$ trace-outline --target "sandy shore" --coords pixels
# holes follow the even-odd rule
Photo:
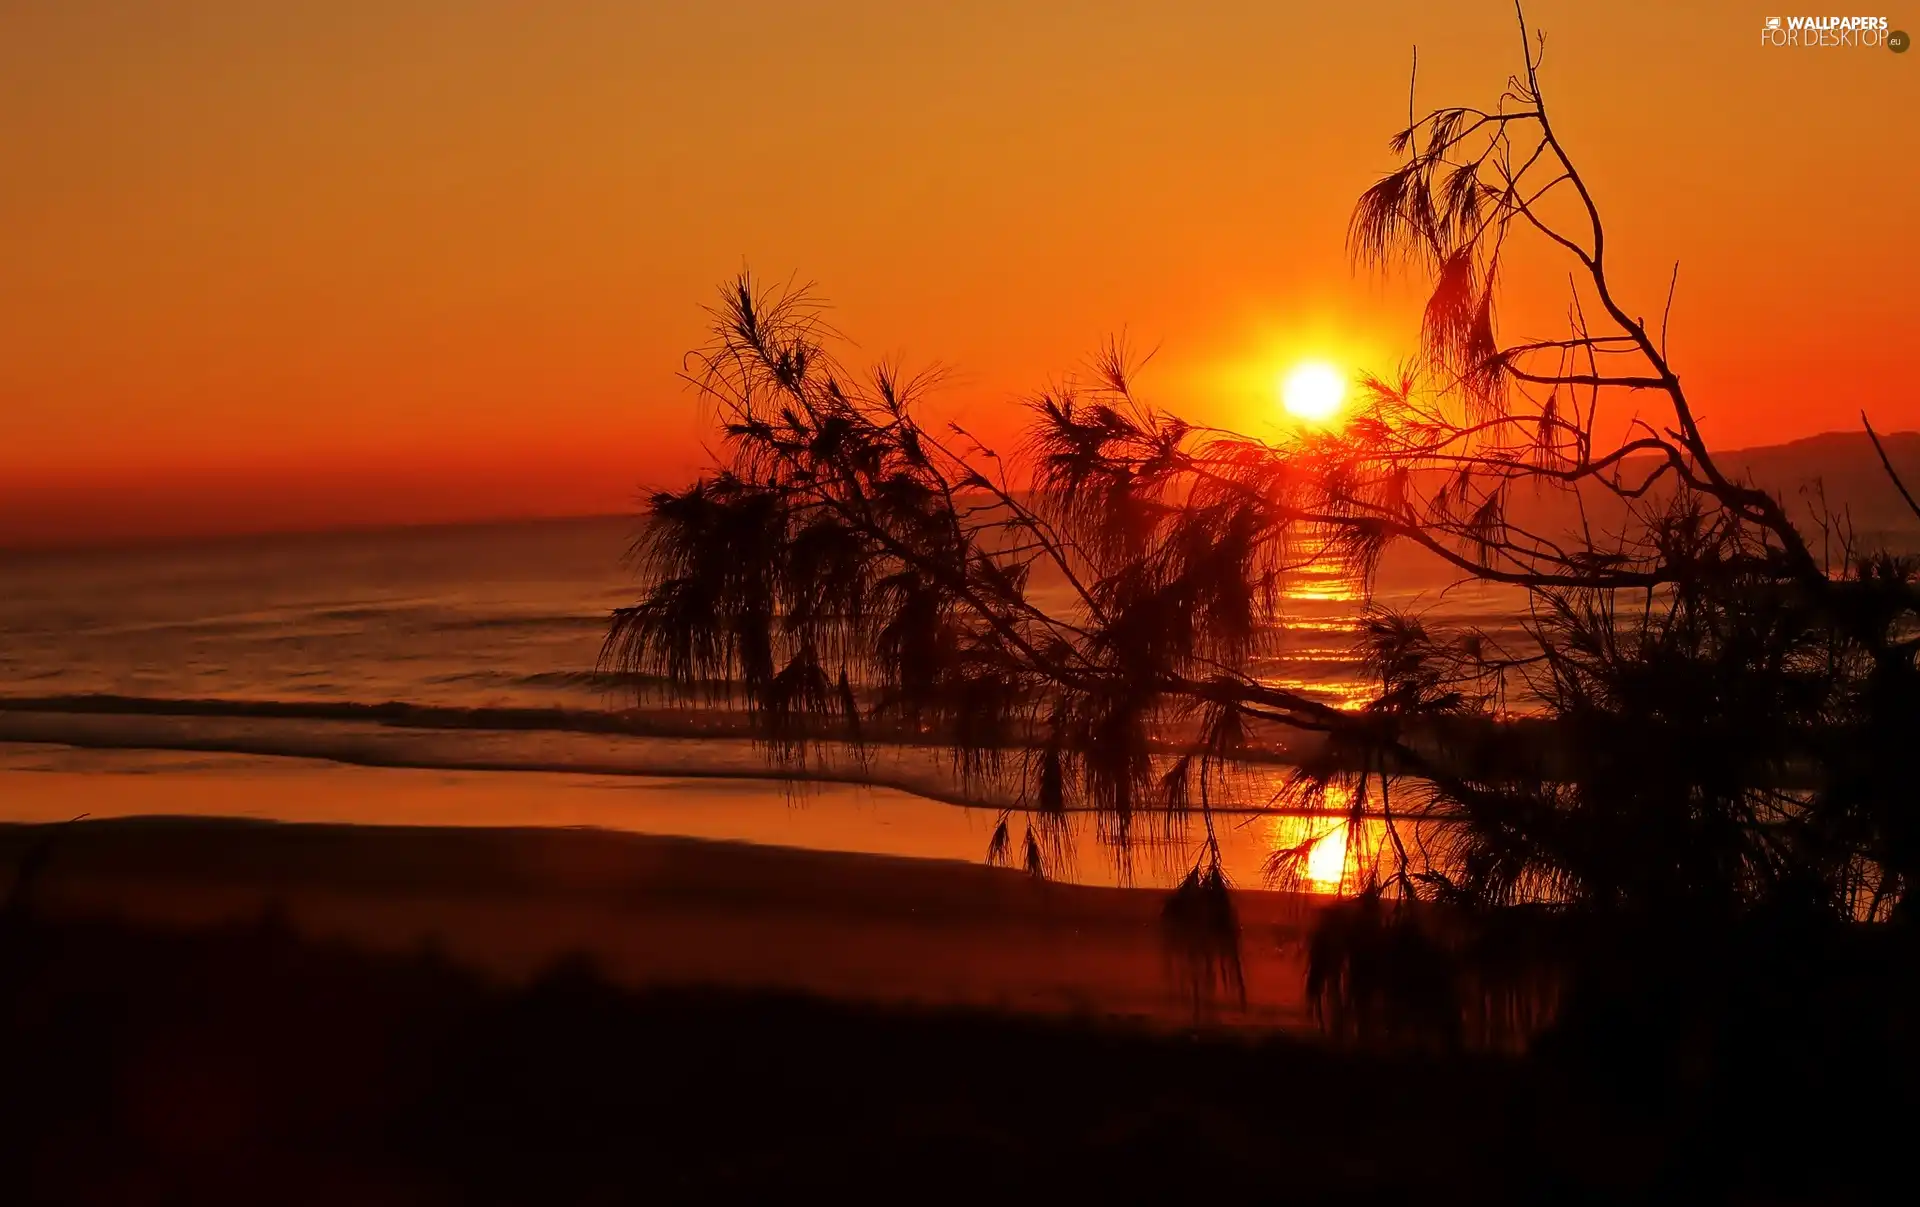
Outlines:
[[[436,948],[449,959],[507,981],[523,981],[568,955],[585,954],[611,979],[633,987],[696,985],[793,990],[849,1001],[974,1006],[1033,1014],[1120,1018],[1183,1026],[1193,1020],[1192,1001],[1169,960],[1159,923],[1164,892],[1040,883],[1016,872],[948,861],[891,858],[579,829],[398,827],[292,824],[198,818],[122,818],[57,826],[0,825],[0,883],[11,883],[28,849],[44,842],[45,862],[30,886],[33,909],[45,917],[122,919],[143,924],[192,925],[276,916],[305,936],[389,952]],[[1301,894],[1239,893],[1249,1000],[1224,1007],[1214,1020],[1228,1025],[1304,1027],[1301,939],[1323,900]]]

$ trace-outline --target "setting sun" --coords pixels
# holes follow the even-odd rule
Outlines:
[[[1286,411],[1299,418],[1315,422],[1325,422],[1338,411],[1345,395],[1345,382],[1341,373],[1328,363],[1315,361],[1301,364],[1288,373],[1281,384],[1281,400]]]

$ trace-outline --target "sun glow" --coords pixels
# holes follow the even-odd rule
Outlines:
[[[1295,366],[1280,383],[1280,397],[1284,409],[1295,417],[1315,423],[1325,423],[1334,417],[1341,407],[1346,391],[1346,379],[1334,366],[1322,361],[1311,361]]]

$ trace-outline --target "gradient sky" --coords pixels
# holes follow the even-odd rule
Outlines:
[[[1350,271],[1342,240],[1352,199],[1393,162],[1384,140],[1405,117],[1409,47],[1419,44],[1421,101],[1490,104],[1520,56],[1511,7],[1499,2],[868,3],[789,0],[501,3],[484,0],[10,0],[0,18],[0,541],[621,509],[643,485],[686,478],[703,461],[701,415],[674,376],[719,282],[741,268],[817,281],[863,352],[955,367],[943,405],[990,432],[1007,424],[1012,399],[1072,366],[1113,329],[1159,349],[1148,392],[1203,419],[1257,429],[1272,416],[1263,382],[1299,354],[1389,369],[1413,344],[1415,292]],[[1608,213],[1622,292],[1653,314],[1678,259],[1673,353],[1716,441],[1748,446],[1851,425],[1864,405],[1887,430],[1920,426],[1910,360],[1920,336],[1914,270],[1920,53],[1761,50],[1758,31],[1777,3],[1532,3],[1549,43],[1543,79],[1561,131]],[[1508,315],[1558,313],[1543,287],[1521,285]]]

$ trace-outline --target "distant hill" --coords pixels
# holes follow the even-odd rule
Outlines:
[[[1813,516],[1818,509],[1845,516],[1862,545],[1885,545],[1907,551],[1920,548],[1920,523],[1901,497],[1864,431],[1832,431],[1781,444],[1716,453],[1715,461],[1727,474],[1739,476],[1781,499],[1791,515],[1811,536],[1818,528]],[[1910,490],[1920,496],[1920,432],[1908,431],[1882,434],[1881,441],[1894,467]]]
[[[1715,452],[1715,461],[1724,472],[1777,496],[1811,541],[1819,539],[1817,512],[1844,515],[1861,547],[1889,547],[1902,552],[1920,552],[1920,524],[1890,480],[1864,431],[1833,431],[1781,444]],[[1524,490],[1510,501],[1510,518],[1533,531],[1550,533],[1569,532],[1577,526],[1578,512],[1568,496],[1545,493],[1531,497]],[[1920,432],[1905,431],[1881,436],[1888,455],[1910,490],[1920,496]],[[1617,515],[1600,489],[1584,492],[1592,521],[1605,525],[1608,515]],[[1623,476],[1631,482],[1651,471],[1656,463],[1652,458],[1633,458],[1623,465]]]
[[[1739,474],[1782,499],[1797,518],[1820,499],[1815,491],[1823,489],[1827,508],[1846,513],[1859,537],[1905,535],[1910,546],[1920,534],[1920,524],[1892,483],[1865,433],[1836,430],[1783,444],[1732,451],[1715,458],[1725,471]],[[1880,441],[1909,490],[1920,496],[1920,431],[1883,434]]]

